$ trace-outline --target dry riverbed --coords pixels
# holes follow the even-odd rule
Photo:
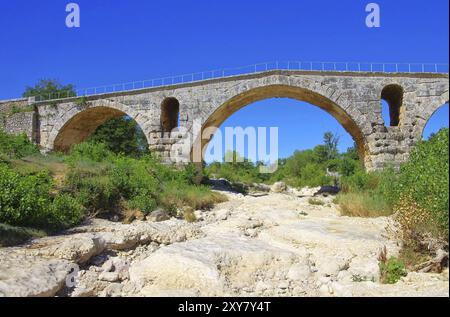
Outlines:
[[[0,296],[449,296],[448,268],[441,274],[410,273],[395,285],[380,284],[377,258],[381,248],[386,247],[388,256],[396,256],[399,250],[395,226],[391,218],[378,218],[374,219],[341,217],[331,197],[322,197],[323,205],[310,205],[307,197],[300,198],[290,194],[271,193],[256,197],[227,193],[229,201],[218,205],[212,211],[196,212],[199,221],[194,223],[173,219],[161,222],[137,221],[129,225],[97,220],[71,230],[66,235],[35,240],[25,246],[0,249]]]

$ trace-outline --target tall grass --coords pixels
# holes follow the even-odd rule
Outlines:
[[[389,203],[385,200],[383,196],[376,194],[365,192],[350,192],[348,193],[343,193],[338,195],[336,201],[340,205],[341,214],[345,216],[364,217],[373,217],[388,216],[392,214],[392,208]]]

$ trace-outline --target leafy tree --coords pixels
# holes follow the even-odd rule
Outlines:
[[[138,157],[148,152],[148,145],[146,137],[142,130],[136,122],[127,116],[123,116],[109,121],[99,127],[89,139],[90,142],[103,143],[107,146],[109,150],[115,153],[121,153],[127,155]]]
[[[323,137],[324,141],[324,145],[328,153],[328,161],[337,157],[339,153],[338,150],[338,146],[340,138],[340,137],[336,135],[331,132],[326,132]]]
[[[358,152],[356,143],[353,143],[355,144],[351,147],[347,149],[346,153],[343,154],[344,156],[357,161],[359,160],[359,154]]]
[[[42,79],[33,87],[28,86],[23,94],[23,97],[30,97],[35,96],[39,97],[44,100],[48,99],[52,99],[76,96],[76,93],[73,84],[63,85],[56,80],[50,79]]]

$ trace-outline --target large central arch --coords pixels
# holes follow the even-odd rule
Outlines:
[[[269,85],[250,89],[231,98],[214,110],[204,122],[202,128],[202,132],[207,129],[218,129],[227,118],[244,107],[258,101],[271,98],[288,98],[306,102],[316,106],[324,110],[336,119],[352,137],[356,144],[361,161],[363,162],[367,159],[368,145],[361,128],[343,108],[330,99],[316,92],[304,88],[285,85]],[[194,158],[194,151],[201,148],[201,154],[203,159],[207,148],[212,136],[208,139],[202,139],[201,135],[195,139],[191,154]]]

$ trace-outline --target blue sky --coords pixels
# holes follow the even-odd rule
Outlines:
[[[371,1],[349,0],[333,1],[309,0],[246,0],[197,0],[193,1],[155,0],[75,0],[81,7],[81,28],[70,29],[65,26],[65,5],[71,1],[57,0],[0,0],[0,99],[19,97],[26,86],[33,85],[39,78],[55,78],[64,83],[72,83],[81,88],[220,68],[224,68],[274,60],[372,61],[377,62],[425,62],[448,63],[448,0],[421,1],[391,0],[375,1],[381,6],[381,27],[368,29],[365,25],[365,5]],[[280,156],[286,156],[297,148],[309,147],[321,142],[323,132],[327,130],[343,134],[341,148],[351,146],[351,140],[335,121],[320,109],[296,101],[271,99],[246,107],[231,117],[225,124],[245,126],[280,126]],[[448,125],[448,107],[438,113],[435,126]],[[293,129],[299,133],[292,134]]]

